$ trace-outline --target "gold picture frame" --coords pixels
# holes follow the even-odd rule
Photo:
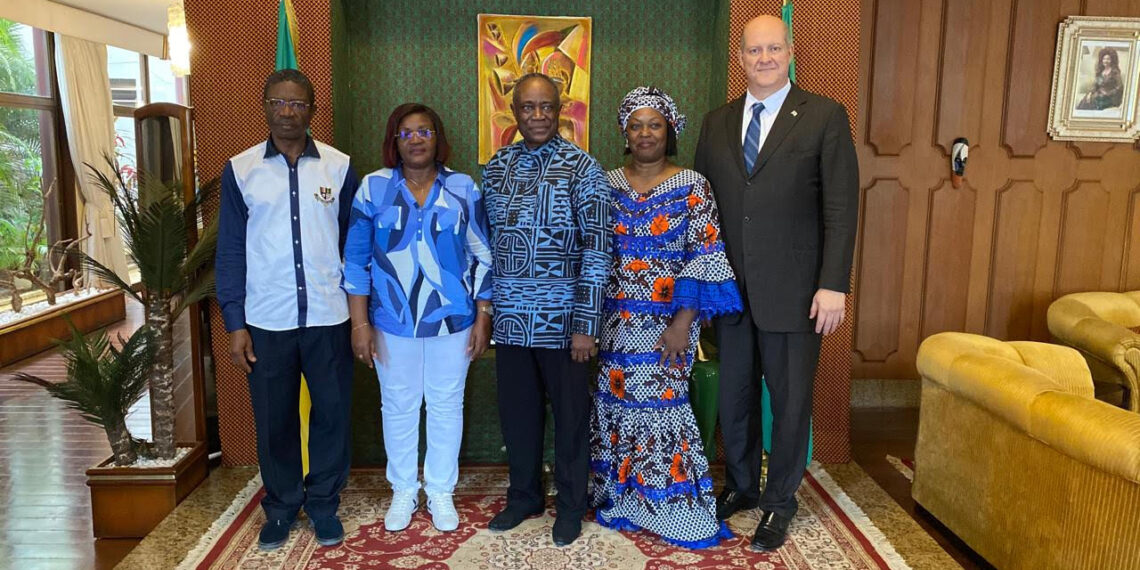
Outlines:
[[[551,77],[560,88],[562,104],[559,133],[566,139],[587,151],[589,142],[589,118],[592,42],[592,17],[566,17],[478,14],[478,162],[485,165],[498,149],[520,139],[510,106],[515,82],[526,73],[541,72]]]
[[[1078,141],[1129,142],[1140,139],[1140,113],[1138,109],[1138,92],[1140,88],[1140,18],[1118,18],[1071,16],[1059,24],[1050,106],[1049,134],[1055,140]]]

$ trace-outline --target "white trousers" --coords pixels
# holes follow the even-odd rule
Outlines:
[[[444,336],[425,338],[400,337],[374,328],[378,358],[375,362],[381,391],[383,437],[387,459],[386,476],[394,491],[419,489],[418,472],[419,424],[421,407],[426,400],[427,449],[424,466],[424,487],[428,493],[452,493],[458,478],[458,458],[462,436],[463,402],[466,377],[470,360],[466,352],[470,329]]]

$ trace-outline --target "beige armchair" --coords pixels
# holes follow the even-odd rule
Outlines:
[[[950,332],[927,337],[918,350],[917,367],[923,381],[912,493],[914,500],[998,569],[1010,570],[1140,570],[1140,415],[1094,400],[1090,374],[1081,355],[1072,348],[1033,342],[1004,342],[976,335]]]
[[[1123,406],[1132,411],[1140,411],[1140,335],[1136,332],[1140,326],[1140,291],[1122,292],[1089,292],[1066,295],[1053,302],[1048,309],[1047,320],[1050,333],[1059,342],[1077,349],[1086,360],[1095,382],[1105,385],[1118,385],[1124,388]]]

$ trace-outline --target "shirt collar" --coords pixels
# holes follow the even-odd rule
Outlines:
[[[306,136],[306,145],[304,150],[301,155],[302,156],[320,159],[320,155],[316,146],[314,139],[310,136]],[[273,142],[272,137],[271,136],[267,138],[264,156],[266,159],[274,157],[281,154]]]
[[[746,91],[744,110],[746,116],[750,114],[753,104],[757,102],[763,103],[764,107],[764,113],[778,114],[779,111],[787,97],[790,91],[792,83],[789,80],[785,85],[778,90],[762,100],[756,98],[750,91]]]
[[[435,180],[439,181],[441,185],[445,185],[447,177],[454,171],[451,170],[443,164],[436,161],[437,171],[437,176]],[[405,179],[402,162],[392,169],[392,177],[394,182],[397,183],[404,181]]]
[[[555,134],[550,140],[534,149],[530,149],[526,144],[525,140],[519,141],[518,145],[522,152],[537,155],[544,156],[559,148],[564,140],[560,134]]]

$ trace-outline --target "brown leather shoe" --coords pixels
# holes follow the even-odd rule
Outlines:
[[[775,550],[785,543],[787,535],[787,530],[791,520],[770,511],[764,511],[761,516],[760,521],[751,543],[751,547],[755,550],[764,551]]]

